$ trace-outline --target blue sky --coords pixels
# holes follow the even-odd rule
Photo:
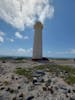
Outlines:
[[[75,10],[75,0],[53,0],[49,5],[49,0],[48,1],[44,6],[50,6],[50,12],[48,10],[46,10],[44,11],[45,13],[41,15],[42,17],[38,17],[41,16],[39,14],[35,14],[37,15],[39,20],[43,22],[44,26],[43,33],[43,55],[49,57],[75,57]],[[4,17],[4,15],[2,16],[1,17],[2,13],[1,10],[4,10],[6,14],[9,9],[8,5],[5,7],[5,0],[3,0],[4,2],[2,3],[2,0],[0,0],[0,19],[0,55],[19,56],[32,56],[33,41],[34,35],[34,33],[33,24],[36,22],[32,20],[31,24],[29,19],[28,22],[25,22],[26,19],[24,19],[24,25],[20,21],[19,23],[17,18],[16,22],[12,22],[14,21],[10,19],[10,15],[14,16],[14,15],[17,16],[13,11],[11,9],[10,12],[12,11],[13,12],[9,14],[9,16]],[[46,14],[47,11],[51,14],[49,15]],[[54,13],[53,11],[51,7],[55,8],[54,9]],[[32,18],[34,19],[37,17],[35,16]],[[42,3],[40,3],[40,6],[42,6]],[[30,14],[32,14],[31,11]],[[6,0],[9,1],[11,0]],[[9,5],[11,6],[10,3]],[[26,17],[25,14],[24,16]],[[45,0],[41,0],[43,1]],[[4,8],[2,8],[3,6]],[[37,9],[36,7],[35,9]],[[43,9],[42,11],[43,13]],[[34,23],[32,23],[33,21]],[[2,4],[2,7],[1,6]]]

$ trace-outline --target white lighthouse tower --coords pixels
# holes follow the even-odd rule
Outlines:
[[[34,40],[33,51],[33,55],[32,59],[35,60],[41,60],[42,58],[42,34],[43,24],[40,22],[36,22],[34,26],[35,33],[34,34]]]

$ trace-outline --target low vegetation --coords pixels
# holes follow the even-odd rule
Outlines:
[[[46,65],[42,65],[36,66],[31,69],[17,68],[15,72],[16,74],[25,76],[26,77],[30,80],[32,80],[32,72],[38,70],[43,70],[47,71],[51,73],[53,73],[59,77],[63,78],[68,84],[75,84],[75,68],[69,66],[65,66],[52,64],[44,64]],[[61,71],[63,75],[63,76],[60,75]]]
[[[75,84],[75,76],[71,75],[69,75],[66,80],[67,83],[70,84]]]
[[[5,81],[3,82],[5,86],[9,85],[10,83],[7,81]]]
[[[30,80],[32,80],[32,70],[28,69],[20,68],[16,68],[15,73],[19,75],[22,75],[26,77]]]
[[[68,84],[75,84],[75,68],[74,68],[70,66],[57,65],[53,64],[49,65],[51,64],[45,64],[47,65],[42,65],[34,67],[34,69],[39,70],[44,70],[49,69],[47,70],[51,73],[54,73],[60,77],[61,77],[60,74],[61,71],[63,75],[62,79],[63,78]]]

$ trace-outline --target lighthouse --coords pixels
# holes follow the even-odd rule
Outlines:
[[[36,22],[34,26],[34,39],[33,50],[33,54],[32,59],[35,60],[41,60],[42,58],[42,36],[43,24],[40,22]]]

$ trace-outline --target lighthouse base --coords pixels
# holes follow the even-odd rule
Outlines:
[[[49,61],[49,59],[45,57],[40,58],[42,59],[38,59],[34,58],[36,59],[32,58],[32,61]]]

